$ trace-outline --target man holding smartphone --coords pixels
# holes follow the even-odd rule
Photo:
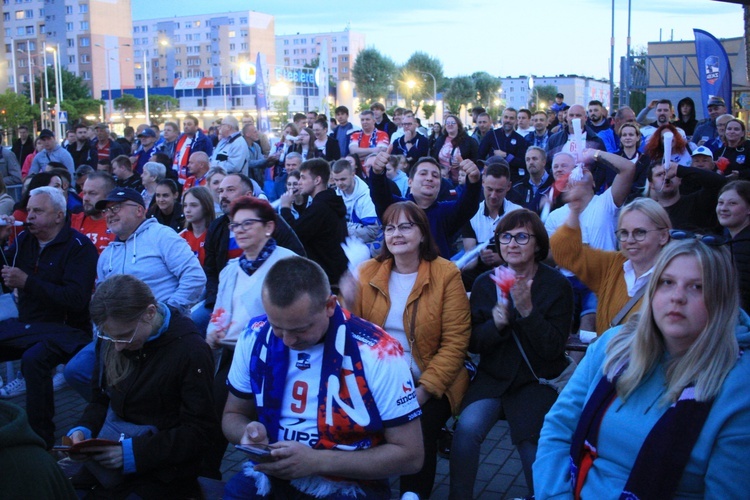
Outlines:
[[[222,421],[223,431],[230,442],[248,446],[251,459],[256,465],[249,464],[226,484],[225,498],[256,498],[263,495],[296,498],[302,494],[327,497],[349,494],[358,498],[390,498],[389,476],[416,472],[421,468],[424,456],[416,393],[401,346],[381,329],[342,310],[338,305],[324,271],[313,261],[300,257],[291,257],[278,262],[269,270],[263,285],[262,298],[267,315],[253,319],[238,341],[228,379],[229,394]]]

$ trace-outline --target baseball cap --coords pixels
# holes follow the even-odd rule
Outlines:
[[[54,138],[54,134],[51,130],[47,129],[42,129],[39,134],[38,138],[40,139],[49,138]]]
[[[153,129],[149,128],[147,128],[137,134],[137,137],[151,137],[155,138],[156,134]]]
[[[557,93],[555,97],[560,98],[564,98],[564,95],[561,93]]]
[[[702,155],[713,157],[713,155],[712,151],[708,148],[704,146],[699,146],[691,155],[691,157]]]
[[[105,123],[97,123],[94,128],[97,129],[107,129],[109,128],[107,124]]]
[[[725,102],[723,98],[718,96],[712,96],[708,99],[707,106],[726,106]]]
[[[140,205],[145,208],[145,204],[143,198],[137,191],[130,188],[116,188],[109,192],[106,198],[97,202],[95,206],[97,210],[102,210],[106,207],[108,203],[117,203],[127,201],[132,201]]]

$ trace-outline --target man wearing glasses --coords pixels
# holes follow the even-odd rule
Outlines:
[[[202,293],[206,283],[205,273],[184,239],[170,228],[161,224],[154,218],[146,218],[146,207],[140,194],[130,188],[117,188],[109,192],[106,198],[96,203],[96,208],[104,212],[108,228],[116,237],[101,254],[97,266],[98,282],[103,282],[113,275],[128,274],[137,277],[149,286],[157,300],[187,315]],[[66,379],[86,400],[90,399],[90,379],[95,362],[95,348],[93,343],[86,347],[68,363],[65,372]]]
[[[57,365],[65,362],[91,339],[91,333],[88,308],[96,274],[97,250],[87,237],[69,227],[66,221],[66,199],[59,189],[51,187],[40,187],[32,191],[27,205],[29,229],[20,233],[14,243],[3,254],[1,275],[4,292],[17,293],[18,317],[0,322],[0,361],[22,359],[21,370],[26,388],[26,410],[31,428],[45,441],[48,449],[54,444],[54,399],[52,372]],[[5,240],[14,226],[13,217],[1,216],[4,224],[0,226],[0,241]]]

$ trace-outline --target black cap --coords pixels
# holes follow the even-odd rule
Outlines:
[[[127,201],[133,201],[145,208],[145,204],[143,198],[137,191],[130,188],[116,188],[109,192],[106,198],[97,202],[95,206],[97,210],[104,210],[108,203],[117,203]]]
[[[51,130],[47,129],[42,129],[39,134],[38,138],[40,139],[49,138],[54,138],[54,134]]]
[[[558,98],[564,98],[564,95],[561,93],[557,93],[556,96]]]

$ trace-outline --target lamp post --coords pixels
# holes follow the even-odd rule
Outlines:
[[[144,99],[145,113],[147,125],[151,126],[150,125],[149,109],[148,94],[148,88],[149,82],[148,69],[146,53],[144,49],[143,54],[143,59],[144,81]]]
[[[59,68],[58,70],[59,62],[59,54],[57,48],[49,46],[45,50],[54,53],[54,67],[56,83],[55,88],[56,103],[55,104],[55,134],[59,141],[61,137],[60,118],[60,105],[62,92],[61,90]]]
[[[108,94],[108,117],[107,121],[111,123],[113,112],[113,106],[112,89],[110,75],[110,55],[109,55],[112,50],[119,50],[120,46],[116,46],[108,48],[100,44],[95,44],[95,46],[102,48],[105,52],[106,78],[107,82]],[[128,44],[122,44],[122,46],[131,46]],[[121,78],[117,79],[121,82]],[[118,61],[119,63],[119,56]]]
[[[16,94],[18,93],[17,76],[16,60],[15,53],[15,41],[11,39],[11,53],[12,59],[11,63],[13,68],[14,86],[14,91]]]
[[[436,83],[436,79],[434,75],[428,72],[421,71],[419,70],[414,70],[417,72],[426,75],[430,76],[433,80],[433,95],[435,102],[436,108],[437,106],[437,93],[436,89],[437,87]],[[444,114],[444,103],[443,105],[443,113],[440,114]]]
[[[31,105],[34,106],[35,104],[35,94],[33,74],[32,61],[31,53],[29,49],[29,43],[27,41],[26,50],[17,47],[16,51],[27,54],[28,71],[30,98]],[[41,105],[41,98],[40,100],[40,119],[43,115],[43,108]],[[36,135],[36,129],[32,132]],[[34,124],[34,128],[37,126]]]

